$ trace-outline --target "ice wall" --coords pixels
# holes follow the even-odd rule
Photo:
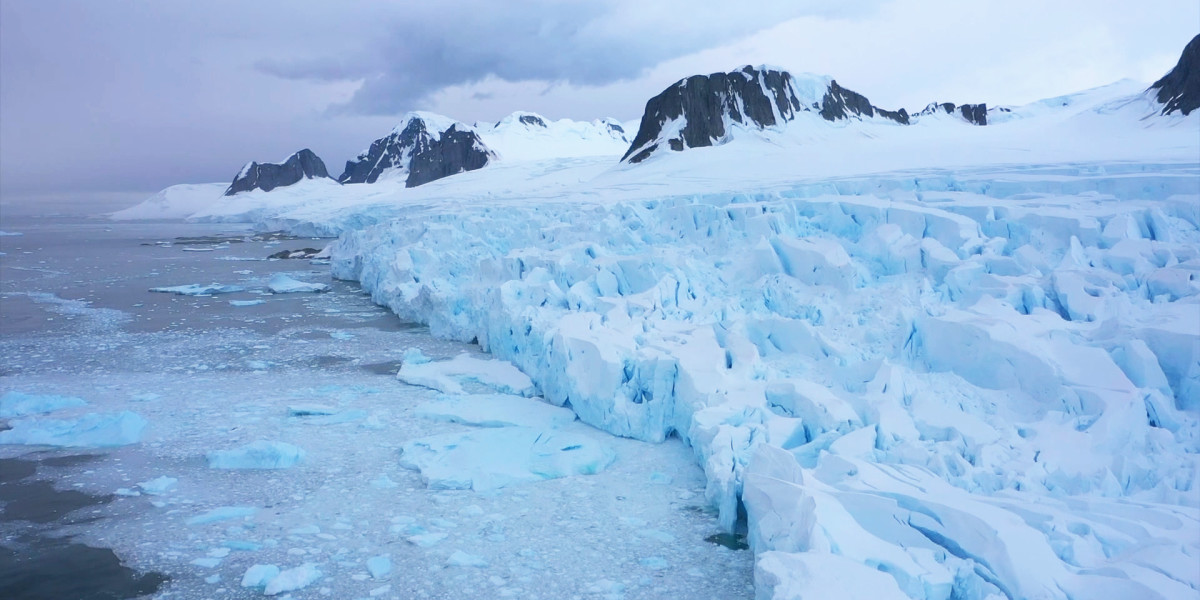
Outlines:
[[[478,341],[484,349],[521,367],[550,402],[571,407],[583,421],[617,434],[655,442],[675,433],[692,445],[708,477],[708,497],[731,529],[744,502],[759,566],[760,598],[785,598],[830,584],[828,578],[794,579],[829,563],[864,566],[887,575],[910,598],[1186,597],[1200,586],[1193,559],[1200,551],[1197,475],[1200,398],[1200,242],[1196,164],[1108,164],[861,177],[762,192],[620,200],[574,197],[555,202],[392,208],[402,218],[345,234],[333,248],[333,275],[355,280],[403,319],[428,323],[436,336]],[[796,552],[823,553],[839,559],[788,556]]]

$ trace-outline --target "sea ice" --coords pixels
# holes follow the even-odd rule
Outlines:
[[[446,565],[450,567],[470,567],[483,568],[488,566],[488,562],[484,558],[474,555],[466,553],[460,550],[456,550],[447,558]]]
[[[263,594],[270,596],[305,588],[321,578],[322,574],[314,563],[309,563],[296,567],[284,570],[267,582]]]
[[[463,394],[462,382],[474,382],[490,388],[499,393],[523,396],[533,396],[537,391],[529,377],[507,361],[480,358],[464,353],[446,361],[420,361],[424,356],[419,354],[414,356],[417,360],[408,360],[408,354],[398,374],[399,379],[409,384],[432,388],[448,394]]]
[[[254,507],[236,506],[225,506],[212,509],[200,515],[195,516],[187,520],[187,525],[201,525],[216,522],[235,519],[243,519],[254,516],[258,509]]]
[[[11,429],[0,431],[0,444],[46,445],[64,447],[105,447],[120,446],[138,443],[146,423],[145,419],[136,413],[125,411],[118,413],[89,413],[73,419],[62,419],[27,418],[11,420],[9,424]]]
[[[279,273],[275,273],[270,279],[267,286],[270,291],[276,294],[290,293],[323,292],[329,290],[329,285],[322,283],[310,283],[297,280],[285,274]]]
[[[303,449],[284,442],[259,440],[231,450],[214,451],[207,454],[208,463],[210,468],[221,469],[282,469],[292,467],[303,459],[305,453]]]
[[[255,564],[248,568],[244,574],[241,581],[241,586],[247,588],[257,588],[261,589],[266,587],[270,581],[277,577],[280,573],[280,567],[273,565]]]
[[[616,458],[615,453],[607,446],[589,437],[552,430],[541,430],[525,427],[504,427],[438,435],[409,441],[402,446],[401,465],[418,471],[431,489],[473,489],[477,491],[495,489],[522,482],[545,480],[574,475],[595,474],[607,468]]]
[[[381,579],[387,576],[392,571],[392,563],[389,555],[382,555],[374,556],[366,560],[366,566],[372,578],[377,579]]]
[[[13,418],[31,415],[48,413],[68,408],[74,408],[83,406],[87,404],[83,399],[75,397],[52,395],[28,394],[11,390],[0,397],[0,418]]]
[[[521,426],[545,429],[559,428],[575,420],[575,414],[566,408],[552,406],[538,399],[502,394],[479,394],[475,395],[446,395],[434,401],[420,405],[414,410],[417,415],[434,420],[454,422],[485,427]]]
[[[265,301],[260,299],[253,300],[233,300],[229,301],[229,305],[236,307],[245,307],[258,305],[266,303]]]
[[[195,296],[206,296],[231,293],[244,292],[245,288],[241,286],[235,285],[212,283],[207,285],[201,284],[192,284],[175,286],[150,288],[150,292],[168,293],[180,295]]]
[[[178,481],[177,478],[166,476],[159,476],[161,477],[138,483],[138,487],[145,493],[152,495],[161,495],[165,494],[175,487]]]

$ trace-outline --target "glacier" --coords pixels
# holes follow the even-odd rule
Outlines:
[[[690,445],[707,478],[706,498],[729,531],[745,530],[755,554],[758,598],[781,600],[835,592],[843,598],[1187,598],[1200,589],[1200,317],[1200,116],[1148,118],[1155,105],[1135,84],[1124,82],[1054,103],[1034,103],[983,129],[938,114],[903,128],[875,118],[830,125],[804,114],[780,130],[743,131],[722,145],[653,157],[636,166],[614,164],[611,156],[512,160],[410,189],[384,182],[363,190],[305,184],[207,207],[194,219],[256,221],[261,228],[340,237],[330,250],[333,277],[359,282],[376,302],[441,337],[474,343],[524,374],[474,382],[499,393],[539,397],[612,434],[654,442],[677,436]],[[408,441],[401,458],[437,488],[491,490],[545,470],[514,450],[509,473],[485,449],[529,447],[538,430],[503,427]],[[463,394],[465,370],[407,355],[398,377],[454,395]],[[581,463],[551,465],[554,474],[602,469],[612,459],[599,447]]]

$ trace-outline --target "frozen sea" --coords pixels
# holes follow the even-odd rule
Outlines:
[[[0,395],[48,414],[0,419],[0,441],[20,440],[21,420],[41,419],[40,443],[1,443],[0,596],[10,599],[144,597],[181,599],[262,597],[266,592],[293,598],[751,598],[753,558],[736,537],[716,536],[722,529],[704,499],[704,477],[690,449],[674,438],[660,445],[615,437],[577,422],[558,426],[556,432],[611,451],[616,460],[600,472],[479,490],[430,489],[420,473],[400,465],[401,447],[417,438],[482,430],[431,416],[421,406],[442,399],[441,392],[404,383],[394,376],[406,354],[414,349],[434,361],[466,354],[486,359],[475,346],[432,338],[424,327],[402,323],[352,284],[331,280],[327,266],[304,259],[265,260],[280,250],[323,247],[329,240],[262,235],[229,224],[121,223],[61,215],[53,218],[9,217],[0,226],[0,256]],[[212,455],[241,449],[264,441],[276,468],[210,469]],[[326,293],[269,293],[269,280],[281,272],[298,281],[329,284]],[[196,296],[148,291],[196,284],[225,286],[224,293]],[[273,587],[255,579],[273,567],[283,571]],[[278,449],[299,448],[296,464]]]

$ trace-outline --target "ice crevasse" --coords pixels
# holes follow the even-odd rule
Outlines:
[[[1161,165],[1152,171],[1112,164],[1079,168],[1089,182],[1076,191],[1060,172],[1013,181],[980,170],[967,178],[895,175],[842,180],[835,195],[822,186],[797,186],[764,192],[627,199],[408,207],[397,220],[345,233],[332,249],[334,277],[354,280],[403,319],[427,323],[437,336],[469,341],[520,367],[551,403],[570,406],[583,421],[615,434],[654,442],[676,434],[695,449],[723,526],[733,529],[745,508],[761,598],[790,597],[789,589],[821,590],[838,564],[892,580],[899,598],[1176,598],[1199,590],[1200,516],[1197,485],[1200,396],[1200,237],[1194,164]]]

